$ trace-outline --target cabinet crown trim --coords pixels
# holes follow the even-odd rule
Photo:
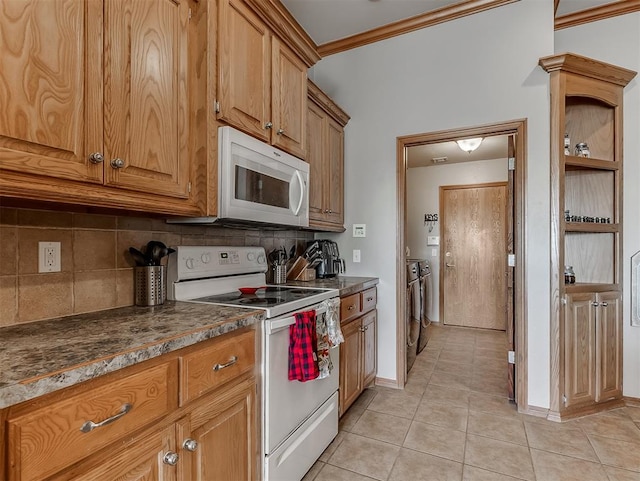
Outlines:
[[[308,78],[308,97],[311,99],[330,115],[337,122],[343,127],[347,124],[351,117],[341,108],[325,93],[314,83]]]
[[[625,86],[638,74],[634,71],[583,56],[571,53],[564,53],[556,55],[539,58],[539,65],[547,72],[562,71],[580,75],[622,86]]]

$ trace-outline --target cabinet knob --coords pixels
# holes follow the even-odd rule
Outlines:
[[[170,451],[163,456],[163,463],[171,466],[175,466],[178,463],[179,457],[177,453]]]
[[[183,443],[183,448],[188,451],[193,452],[197,450],[198,444],[194,439],[188,438]]]
[[[114,158],[116,159],[112,159],[110,163],[113,169],[120,169],[124,167],[125,166],[125,162],[123,159],[119,158]]]
[[[593,307],[597,307],[601,304],[597,302],[592,302],[591,304]]]
[[[608,303],[606,302],[602,302],[600,305],[603,307],[607,307],[608,305]]]
[[[93,152],[95,153],[91,153],[89,157],[89,161],[94,164],[98,164],[103,162],[104,160],[104,155],[99,152]]]
[[[351,305],[346,308],[350,311],[354,309],[355,309],[355,305]]]
[[[278,134],[276,135],[280,135],[284,134],[285,130],[284,132],[284,129],[278,129],[276,133]]]
[[[271,129],[273,126],[272,122],[267,122],[265,125],[265,129]]]
[[[360,327],[360,332],[363,332],[367,329],[365,327]]]

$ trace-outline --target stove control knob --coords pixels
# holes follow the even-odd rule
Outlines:
[[[192,258],[187,258],[185,262],[187,269],[193,269],[194,267],[194,259]]]
[[[204,264],[206,264],[210,262],[211,260],[211,254],[206,252],[201,255],[201,259]]]
[[[254,252],[249,252],[247,255],[247,257],[248,261],[253,262],[256,258],[256,256]]]
[[[259,254],[257,258],[258,265],[259,264],[265,264],[266,260],[264,255],[263,254]]]

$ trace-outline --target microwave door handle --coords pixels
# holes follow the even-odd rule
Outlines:
[[[305,193],[305,189],[304,182],[300,173],[297,169],[295,172],[294,178],[296,178],[300,186],[300,197],[298,201],[297,206],[293,211],[293,214],[297,216],[301,209]]]

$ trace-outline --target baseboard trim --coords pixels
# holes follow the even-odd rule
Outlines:
[[[398,384],[397,380],[385,378],[377,377],[375,379],[375,385],[378,386],[395,389],[403,389]]]
[[[627,396],[623,396],[623,402],[624,400],[626,406],[635,407],[640,407],[640,398],[633,397]]]
[[[547,418],[549,414],[549,409],[536,406],[529,405],[524,409],[518,411],[519,413],[541,418]]]

